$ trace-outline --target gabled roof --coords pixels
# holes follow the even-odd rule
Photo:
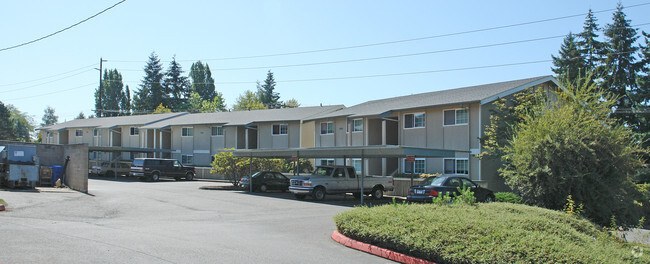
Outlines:
[[[309,120],[313,120],[340,117],[349,117],[382,116],[389,115],[392,111],[397,111],[430,107],[473,102],[488,103],[497,99],[546,82],[552,82],[559,86],[556,79],[550,75],[531,78],[467,87],[424,93],[410,95],[377,100],[369,101],[330,113],[326,113],[315,116]]]
[[[301,121],[305,119],[310,118],[316,114],[327,113],[343,108],[343,105],[333,105],[331,106],[321,106],[307,107],[272,109],[261,110],[241,111],[226,112],[204,113],[190,114],[157,122],[141,127],[141,129],[162,129],[172,126],[193,125],[216,124],[214,125],[237,126],[248,125],[253,123],[270,122],[278,122]]]
[[[81,119],[77,119],[44,127],[38,128],[40,130],[49,130],[51,131],[68,129],[73,128],[113,128],[119,126],[141,126],[164,120],[165,120],[180,116],[186,115],[189,113],[182,112],[180,113],[170,113],[158,114],[142,115],[128,116],[108,117]]]

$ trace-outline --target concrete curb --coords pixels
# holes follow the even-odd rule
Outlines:
[[[365,252],[401,263],[412,264],[436,264],[436,263],[417,258],[393,251],[355,240],[347,237],[341,234],[335,230],[332,235],[332,239],[341,244],[351,248]]]

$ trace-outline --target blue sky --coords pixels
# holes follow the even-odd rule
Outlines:
[[[93,94],[99,83],[99,57],[105,58],[104,68],[119,70],[132,91],[139,89],[145,63],[150,53],[155,51],[166,69],[174,54],[187,73],[192,62],[200,60],[209,64],[219,92],[223,93],[229,108],[243,91],[256,89],[255,81],[264,79],[268,70],[273,71],[278,82],[276,90],[284,101],[293,97],[304,106],[342,104],[349,106],[370,100],[552,74],[550,56],[559,50],[563,34],[581,32],[584,16],[493,30],[390,44],[303,54],[242,59],[223,59],[229,58],[319,50],[427,37],[515,24],[586,13],[589,8],[598,11],[616,8],[617,1],[195,1],[144,1],[129,0],[113,9],[72,29],[30,45],[0,52],[0,101],[13,105],[32,116],[37,124],[41,122],[44,108],[49,105],[55,109],[60,121],[71,120],[80,112],[89,115],[94,107]],[[0,11],[0,48],[5,48],[41,37],[76,23],[118,2],[118,0],[96,0],[92,1],[5,1]],[[650,4],[624,9],[633,25],[650,23]],[[290,67],[288,65],[334,62],[410,54],[428,54],[352,62]],[[544,38],[554,38],[507,45],[451,51],[446,50]],[[333,78],[384,75],[416,72],[430,73],[331,80],[313,80]],[[464,70],[458,69],[536,61],[546,61],[522,65]],[[611,22],[611,11],[596,14],[601,26]],[[622,5],[629,6],[650,3],[646,0],[626,0]],[[639,29],[649,32],[650,26],[644,25]]]

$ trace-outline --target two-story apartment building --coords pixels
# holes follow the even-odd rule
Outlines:
[[[315,136],[315,147],[371,146],[380,145],[398,145],[457,151],[454,158],[432,158],[416,157],[415,162],[408,162],[403,158],[375,158],[365,159],[366,175],[388,175],[398,173],[431,173],[465,175],[476,181],[484,183],[494,189],[504,189],[503,180],[498,177],[496,171],[500,163],[495,160],[480,160],[475,155],[483,151],[480,141],[485,127],[490,121],[490,110],[494,108],[493,103],[497,99],[510,96],[527,88],[557,89],[557,82],[551,75],[533,78],[411,95],[371,101],[345,108],[335,112],[318,115],[308,120],[314,122]],[[343,159],[316,159],[317,164],[343,163]],[[359,170],[361,166],[361,159],[348,159],[345,163],[354,165]]]

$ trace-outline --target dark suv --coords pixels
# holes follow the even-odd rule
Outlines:
[[[190,166],[185,166],[177,160],[173,159],[149,158],[137,158],[132,162],[129,175],[138,177],[142,180],[145,179],[149,179],[153,181],[158,181],[160,177],[167,177],[179,180],[182,178],[189,181],[193,180],[195,173],[195,168]]]

